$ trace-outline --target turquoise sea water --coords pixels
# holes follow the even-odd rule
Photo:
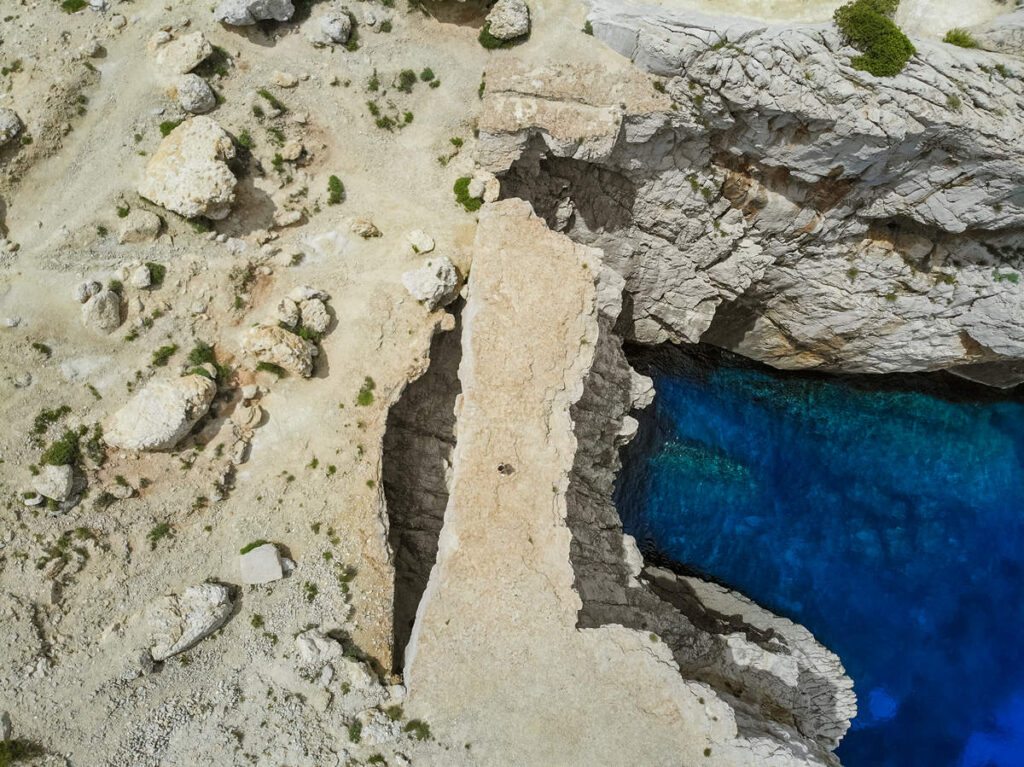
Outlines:
[[[940,376],[835,378],[782,374],[698,347],[689,351],[667,350],[635,360],[654,379],[658,398],[645,415],[639,436],[626,451],[615,497],[625,526],[646,549],[733,586],[765,606],[804,625],[840,656],[855,685],[860,712],[838,751],[845,767],[1024,767],[1024,395],[999,395]]]

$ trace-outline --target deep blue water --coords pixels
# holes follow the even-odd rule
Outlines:
[[[737,588],[761,604],[806,626],[840,657],[854,682],[860,711],[838,751],[845,767],[1024,767],[1024,395],[993,395],[978,387],[954,384],[949,376],[841,379],[783,374],[698,348],[689,352],[671,350],[636,360],[655,380],[657,396],[625,458],[615,497],[625,526],[646,548]]]

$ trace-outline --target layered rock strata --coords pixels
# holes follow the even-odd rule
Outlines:
[[[783,630],[784,623],[725,591],[683,603],[677,583],[661,583],[661,573],[643,574],[641,557],[622,531],[609,496],[617,461],[614,448],[635,430],[626,413],[649,397],[643,380],[631,372],[611,329],[621,308],[622,278],[602,265],[600,252],[550,231],[524,201],[509,200],[484,207],[477,232],[469,297],[465,308],[452,482],[435,564],[418,610],[405,665],[410,711],[430,720],[456,742],[469,742],[481,763],[587,765],[620,764],[624,753],[636,764],[781,765],[836,765],[831,750],[854,710],[850,684],[836,658],[801,629]],[[538,289],[556,283],[558,292]]]
[[[919,53],[899,77],[877,78],[849,67],[854,50],[845,46],[832,24],[786,27],[650,7],[595,3],[589,16],[596,35],[636,64],[619,69],[573,64],[533,66],[508,58],[489,68],[481,120],[479,160],[502,177],[502,195],[530,199],[549,224],[580,242],[602,247],[609,265],[625,277],[630,300],[627,334],[642,343],[709,341],[779,367],[869,372],[929,370],[975,364],[1005,366],[1024,357],[1024,144],[1024,64],[1009,56],[917,40]]]

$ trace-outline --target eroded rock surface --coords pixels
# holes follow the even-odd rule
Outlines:
[[[290,0],[224,0],[217,7],[214,13],[216,20],[230,25],[241,26],[252,25],[263,20],[286,21],[291,18],[295,10],[294,6]]]
[[[206,413],[216,393],[216,384],[205,376],[194,374],[180,377],[156,379],[150,382],[113,416],[104,432],[104,439],[111,446],[129,450],[168,450],[173,448]]]
[[[150,652],[154,661],[161,661],[188,649],[220,627],[229,617],[233,606],[226,586],[214,583],[203,583],[186,589],[179,595],[172,594],[161,597],[150,606],[148,618],[152,638]]]
[[[312,375],[314,359],[317,351],[316,345],[289,331],[275,325],[262,324],[253,327],[247,333],[243,342],[244,351],[258,361],[278,366],[291,373],[304,377]]]
[[[654,76],[628,66],[617,72],[575,63],[536,67],[501,61],[489,69],[481,119],[480,160],[503,175],[502,195],[529,198],[552,227],[604,250],[609,264],[623,275],[632,300],[631,336],[644,343],[710,341],[777,366],[873,372],[927,370],[1024,358],[1024,286],[1018,278],[1024,266],[1024,197],[1024,124],[1019,106],[1024,95],[1022,79],[998,73],[1023,71],[1017,59],[924,41],[903,75],[878,79],[849,67],[849,50],[831,26],[782,28],[675,11],[597,3],[590,16],[596,34]]]

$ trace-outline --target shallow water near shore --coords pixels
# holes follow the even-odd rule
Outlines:
[[[837,753],[846,767],[1020,767],[1024,761],[1024,398],[961,382],[949,375],[832,377],[779,373],[714,350],[699,347],[639,353],[632,362],[654,379],[658,398],[643,416],[639,437],[625,450],[615,498],[625,527],[646,549],[736,588],[761,604],[806,626],[841,658],[855,684],[859,713]]]

